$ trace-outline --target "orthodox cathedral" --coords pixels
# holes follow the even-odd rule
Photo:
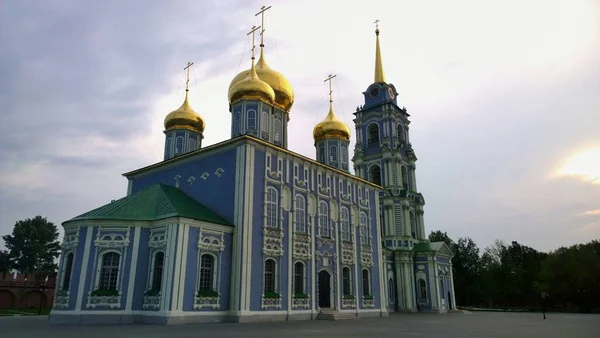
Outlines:
[[[423,218],[424,197],[417,190],[415,171],[416,156],[409,139],[409,113],[398,105],[397,89],[384,78],[378,28],[376,38],[374,82],[363,92],[364,104],[355,111],[356,142],[352,159],[355,174],[350,174],[350,128],[335,115],[331,98],[331,75],[329,111],[313,131],[316,160],[288,150],[288,131],[292,107],[295,99],[291,84],[284,76],[266,65],[263,28],[254,27],[251,33],[261,28],[260,56],[255,63],[253,46],[251,67],[234,77],[228,91],[231,119],[231,139],[212,145],[202,145],[206,122],[188,103],[188,86],[183,105],[166,116],[164,123],[165,144],[163,161],[123,174],[128,180],[127,196],[63,222],[64,232],[56,295],[49,320],[58,323],[148,323],[173,324],[197,322],[331,319],[353,317],[387,316],[392,311],[446,312],[455,308],[451,262],[452,252],[445,243],[427,241]],[[264,6],[261,12],[264,26]]]

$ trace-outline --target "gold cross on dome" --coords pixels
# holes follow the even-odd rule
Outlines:
[[[325,82],[329,82],[329,94],[330,102],[332,102],[332,79],[336,77],[338,75],[335,75],[329,74],[327,78],[323,81]]]
[[[247,35],[253,34],[252,35],[252,59],[254,59],[255,41],[255,31],[261,28],[261,26],[253,26],[250,32],[247,33]]]
[[[377,30],[378,28],[378,23],[381,21],[378,19],[376,19],[374,23],[375,23],[376,27]]]
[[[190,67],[195,63],[191,62],[188,62],[185,68],[183,69],[187,71],[186,80],[186,92],[189,91],[189,87],[190,73]]]

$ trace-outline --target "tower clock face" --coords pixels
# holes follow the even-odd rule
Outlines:
[[[390,86],[390,88],[388,88],[388,94],[391,99],[394,99],[395,95],[393,90]]]
[[[369,93],[371,97],[375,97],[379,95],[380,91],[381,90],[377,87],[373,87],[369,92]]]

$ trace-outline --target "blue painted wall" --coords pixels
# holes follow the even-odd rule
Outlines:
[[[154,172],[146,174],[144,176],[133,178],[132,187],[132,194],[156,183],[160,183],[175,186],[175,182],[174,177],[177,175],[181,176],[179,180],[179,188],[203,205],[212,210],[233,224],[234,210],[235,179],[236,159],[236,147],[217,154],[172,167],[166,168],[161,168]],[[225,169],[220,177],[215,174],[218,168]],[[209,175],[206,179],[200,178],[206,171]],[[195,179],[191,183],[188,181],[192,175]]]

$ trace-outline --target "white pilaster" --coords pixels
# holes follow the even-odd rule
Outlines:
[[[82,305],[83,300],[84,296],[84,292],[86,281],[87,272],[90,258],[90,254],[92,251],[91,243],[94,229],[92,225],[88,225],[87,228],[85,241],[84,252],[82,259],[80,274],[77,296],[75,308],[76,311],[83,310]]]
[[[139,249],[141,229],[139,225],[134,224],[134,239],[132,251],[132,255],[131,264],[129,268],[129,273],[127,293],[126,304],[125,311],[132,311],[132,302],[134,293],[135,283],[137,268]]]
[[[452,264],[450,264],[450,273],[451,291],[451,300],[450,304],[451,304],[450,308],[451,310],[455,310],[456,308],[456,299],[455,295],[454,286],[453,272]]]
[[[435,310],[439,308],[439,302],[438,304],[439,297],[439,293],[437,285],[437,277],[436,264],[433,257],[428,257],[428,271],[429,269],[428,279],[430,299],[432,310]]]
[[[381,226],[379,214],[379,200],[378,193],[379,192],[375,191],[375,212],[377,213],[376,220],[376,237],[375,241],[377,246],[377,255],[374,257],[378,259],[379,279],[379,291],[380,302],[381,314],[387,313],[387,310],[385,306],[387,297],[386,298],[384,292],[386,283],[385,280],[383,256],[382,245]]]

